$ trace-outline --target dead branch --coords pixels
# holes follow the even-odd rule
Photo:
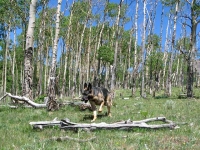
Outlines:
[[[47,121],[33,122],[28,123],[32,126],[33,126],[34,129],[38,129],[36,128],[40,129],[44,129],[42,128],[52,126],[56,126],[60,127],[61,125],[61,121],[58,121],[55,120],[51,121]]]
[[[10,94],[12,93],[7,93],[2,97],[1,96],[0,101],[4,99],[4,98],[8,96],[18,101],[22,101],[28,104],[29,105],[31,106],[23,106],[26,108],[33,108],[31,107],[38,108],[45,108],[47,107],[45,102],[45,104],[40,104],[36,103],[28,98],[23,96],[18,96]],[[82,110],[86,110],[87,109],[91,110],[91,105],[89,103],[79,102],[71,101],[67,101],[59,105],[63,106],[67,105],[76,106],[80,106],[78,107]],[[13,106],[7,105],[8,107],[13,108],[18,108],[17,106]]]
[[[34,122],[28,123],[31,125],[35,127],[38,127],[42,129],[44,127],[48,126],[57,125],[62,129],[70,129],[74,130],[79,129],[91,130],[100,129],[123,129],[142,128],[153,129],[168,128],[173,129],[178,126],[177,125],[177,124],[170,120],[168,120],[164,117],[156,117],[154,118],[150,118],[138,121],[133,121],[129,120],[117,122],[109,124],[104,122],[100,123],[78,123],[70,122],[70,120],[68,119],[63,120],[54,122],[50,121],[46,121]],[[163,123],[159,124],[146,124],[150,122],[155,122],[153,121],[160,121]]]
[[[10,93],[6,93],[0,100],[0,101],[7,96],[8,96],[16,100],[25,102],[35,108],[45,108],[46,106],[46,104],[39,104],[34,102],[28,98],[23,96],[19,96],[13,95]]]
[[[155,118],[151,118],[139,121],[132,121],[130,120],[118,122],[110,124],[102,122],[103,123],[95,123],[87,124],[83,123],[77,124],[71,124],[71,122],[63,122],[62,120],[61,129],[71,129],[86,128],[91,130],[100,129],[123,129],[140,128],[156,129],[163,128],[167,128],[174,129],[176,126],[176,124],[169,120],[165,120],[167,119],[164,117],[157,117]],[[151,124],[152,125],[147,124],[147,122],[151,122],[154,121],[161,121],[165,123],[163,124],[155,124],[157,125]]]
[[[0,105],[2,107],[8,107],[14,109],[16,109],[20,107],[25,108],[34,108],[31,106],[25,106],[27,105],[19,106],[12,105],[6,104],[8,105]]]

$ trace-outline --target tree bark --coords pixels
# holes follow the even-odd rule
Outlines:
[[[66,89],[66,79],[67,67],[67,63],[70,56],[69,57],[70,53],[70,37],[71,29],[72,21],[73,13],[73,9],[72,10],[70,12],[70,18],[67,32],[66,39],[66,43],[65,41],[66,45],[66,49],[65,60],[64,67],[63,82],[61,92],[61,99],[65,93]],[[72,9],[74,4],[74,0],[73,1],[72,6],[71,5]],[[69,73],[69,83],[70,81],[70,71]],[[69,86],[68,91],[70,88],[70,83]]]
[[[191,8],[191,31],[190,40],[191,38],[190,45],[190,50],[188,55],[187,66],[188,64],[187,69],[187,97],[191,98],[192,96],[193,98],[193,87],[194,73],[194,69],[193,71],[195,57],[196,45],[196,32],[198,23],[200,23],[200,20],[197,20],[197,15],[195,11],[195,8],[197,4],[196,0],[192,0],[191,4],[190,2]]]
[[[15,69],[16,57],[15,59],[16,55],[16,50],[15,52],[16,44],[16,28],[15,26],[13,33],[14,31],[14,36],[13,40],[14,44],[13,42],[14,46],[13,47],[13,51],[12,66],[12,94],[16,94],[16,91],[17,89],[16,85],[17,81],[16,83],[15,73]]]
[[[119,28],[119,24],[121,9],[122,4],[124,0],[120,0],[120,2],[118,6],[118,13],[116,22],[115,37],[116,40],[115,45],[114,60],[111,71],[111,76],[112,74],[111,81],[111,90],[113,91],[115,89],[116,77],[116,68],[117,62],[118,48],[118,44]]]
[[[8,61],[7,58],[8,60],[7,56],[8,58],[8,53],[10,41],[10,37],[11,25],[11,18],[9,18],[8,29],[6,36],[6,45],[4,59],[5,62],[4,67],[4,72],[3,87],[3,93],[5,94],[6,93],[7,83],[7,70],[8,64],[7,66]]]
[[[164,55],[162,59],[164,62],[163,76],[163,80],[162,87],[164,90],[165,86],[165,81],[166,71],[166,67],[168,56],[169,41],[169,36],[168,31],[169,33],[169,27],[171,24],[170,23],[171,19],[171,15],[169,13],[169,15],[168,19],[169,17],[166,30],[166,37],[164,49]],[[161,72],[160,73],[161,75]]]
[[[143,16],[144,14],[143,21],[143,26],[142,41],[142,48],[141,52],[142,62],[142,68],[141,66],[142,70],[141,69],[142,74],[141,89],[141,93],[140,91],[141,97],[143,97],[145,98],[146,96],[145,91],[144,87],[145,89],[145,83],[144,79],[145,80],[144,76],[145,76],[144,70],[145,64],[144,65],[145,61],[145,50],[146,34],[146,0],[143,0]]]
[[[39,63],[36,65],[39,65],[38,69],[37,74],[40,74],[36,77],[40,77],[39,78],[37,86],[37,92],[36,96],[41,95],[43,92],[44,94],[42,86],[43,80],[43,69],[44,71],[43,67],[44,61],[43,62],[44,58],[44,52],[45,36],[45,30],[46,26],[45,28],[46,21],[45,23],[47,11],[46,8],[46,4],[47,6],[46,0],[43,1],[42,16],[40,25],[39,34],[39,44],[38,48],[39,46],[38,52],[39,50],[38,55]]]
[[[24,96],[32,100],[33,98],[32,90],[33,84],[32,82],[33,78],[32,58],[33,56],[33,40],[35,24],[35,20],[36,6],[37,0],[32,0],[30,5],[29,18],[29,23],[26,36],[26,48],[25,52],[24,69],[24,75],[23,92],[23,96]]]
[[[56,23],[56,27],[54,43],[53,48],[52,60],[51,64],[50,75],[49,82],[48,95],[47,110],[49,111],[53,111],[59,109],[59,106],[56,100],[55,85],[56,87],[56,67],[57,51],[57,46],[59,38],[60,24],[60,16],[61,4],[62,0],[58,0],[57,10]]]
[[[134,61],[133,72],[132,76],[133,80],[132,91],[132,96],[135,95],[136,89],[136,80],[137,76],[138,66],[139,63],[137,61],[137,50],[138,34],[138,12],[139,4],[139,0],[136,1],[136,5],[135,20],[134,18],[135,22],[135,35],[134,50]]]
[[[168,85],[166,89],[167,89],[167,93],[165,93],[169,96],[171,96],[172,92],[171,94],[172,84],[172,69],[173,63],[174,53],[175,45],[176,31],[176,27],[177,17],[179,6],[179,1],[177,1],[175,7],[175,12],[174,17],[173,21],[174,19],[174,24],[172,36],[171,50],[171,54],[169,63],[168,78]]]

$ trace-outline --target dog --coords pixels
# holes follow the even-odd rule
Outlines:
[[[91,108],[93,112],[93,120],[90,121],[93,122],[97,119],[97,110],[96,105],[100,105],[98,112],[102,112],[102,108],[104,105],[107,106],[108,112],[108,116],[111,117],[111,113],[112,99],[111,93],[105,88],[101,87],[92,87],[91,83],[87,84],[86,82],[84,85],[84,89],[82,93],[82,99],[80,99],[86,103],[89,101],[91,105]]]

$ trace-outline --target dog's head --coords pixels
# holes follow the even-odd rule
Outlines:
[[[86,84],[85,82],[84,87],[82,94],[82,98],[81,101],[85,101],[85,103],[87,103],[89,99],[89,94],[91,94],[92,90],[92,86],[90,82],[87,86],[87,82]]]

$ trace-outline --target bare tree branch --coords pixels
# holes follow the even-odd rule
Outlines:
[[[183,15],[179,16],[190,20],[191,21],[192,20],[191,17],[190,17],[186,15]]]
[[[191,2],[188,1],[190,0],[185,0],[190,4],[191,6]]]
[[[117,122],[109,124],[104,122],[98,123],[78,123],[70,122],[70,120],[68,119],[63,120],[59,121],[46,121],[32,122],[28,123],[35,128],[38,128],[43,129],[43,127],[52,126],[58,126],[62,129],[74,130],[81,129],[89,130],[102,129],[123,129],[142,128],[155,129],[164,128],[168,128],[173,129],[177,127],[177,124],[170,120],[168,120],[164,117],[156,117],[154,118],[150,118],[138,121],[131,121],[129,118],[129,120]],[[156,121],[160,121],[164,123],[158,124],[146,124],[150,122],[154,122]]]
[[[19,101],[22,101],[27,103],[33,107],[38,108],[42,108],[46,107],[46,104],[39,104],[34,102],[28,98],[23,96],[19,96],[13,95],[10,93],[6,93],[1,99],[0,97],[0,101],[7,96],[8,96]]]
[[[191,28],[192,28],[189,24],[185,23],[182,24],[185,25]]]

